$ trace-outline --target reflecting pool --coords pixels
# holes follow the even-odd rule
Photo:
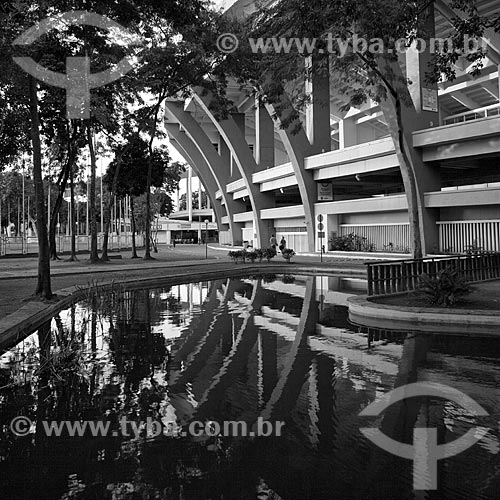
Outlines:
[[[361,280],[328,276],[271,276],[267,275],[139,290],[114,289],[104,295],[91,289],[85,299],[66,310],[0,357],[0,499],[65,499],[286,500],[375,499],[500,499],[500,340],[418,334],[367,329],[349,324],[346,303],[348,297],[365,291]],[[486,435],[464,452],[438,462],[437,490],[413,490],[413,462],[379,449],[359,429],[375,427],[398,442],[412,444],[414,427],[437,428],[438,443],[451,443],[472,428]],[[359,416],[364,408],[395,388],[418,381],[443,384],[463,392],[484,408],[488,415],[476,416],[454,401],[432,397],[410,398],[375,417]],[[102,422],[103,428],[85,427],[50,427],[55,423]],[[216,434],[228,422],[244,423],[247,431]],[[265,436],[257,435],[262,423],[283,424]]]

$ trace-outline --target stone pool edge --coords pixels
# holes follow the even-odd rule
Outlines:
[[[349,320],[355,324],[387,330],[404,330],[414,332],[453,335],[500,337],[500,312],[490,311],[454,309],[450,308],[446,309],[398,306],[375,303],[369,300],[367,295],[348,298],[348,304]]]
[[[158,275],[144,278],[137,278],[113,280],[91,281],[85,285],[72,286],[55,291],[58,300],[54,302],[46,302],[35,300],[27,302],[16,311],[0,319],[0,351],[4,351],[14,345],[24,336],[34,331],[60,311],[82,298],[86,290],[93,286],[103,289],[118,285],[123,286],[128,290],[142,288],[148,285],[167,285],[193,281],[244,276],[248,274],[272,274],[276,273],[285,274],[323,274],[348,275],[354,278],[366,278],[366,273],[364,269],[359,269],[333,266],[329,264],[312,264],[307,265],[291,263],[271,264],[228,264],[224,269],[208,270],[203,270],[205,264],[201,263],[189,267],[189,275],[186,271],[178,272],[176,268],[171,268],[169,273],[162,268],[163,273]]]

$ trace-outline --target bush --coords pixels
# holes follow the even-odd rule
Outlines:
[[[275,250],[272,248],[265,248],[263,252],[263,256],[266,258],[268,263],[270,263],[271,259],[275,257],[276,255],[276,250]]]
[[[264,257],[264,250],[260,249],[256,249],[255,252],[257,260],[258,258],[259,263],[261,263]]]
[[[282,253],[283,258],[288,262],[286,263],[290,263],[290,259],[295,255],[295,253],[293,249],[284,249]]]
[[[244,255],[242,250],[236,250],[234,251],[230,251],[228,254],[229,257],[233,260],[236,265],[240,259],[243,259],[243,263],[244,261]]]
[[[253,251],[247,251],[245,254],[246,259],[250,262],[253,263],[255,263],[255,261],[257,258],[258,257],[257,252],[252,250]]]
[[[371,252],[375,251],[375,245],[367,240],[367,238],[359,236],[354,233],[349,234],[344,236],[335,237],[330,240],[330,250],[345,251],[360,251]]]
[[[447,307],[453,305],[462,297],[472,292],[473,288],[463,277],[459,275],[458,270],[452,267],[448,267],[438,272],[436,276],[430,276],[424,273],[419,278],[421,285],[421,290],[429,296],[430,300],[430,304]]]

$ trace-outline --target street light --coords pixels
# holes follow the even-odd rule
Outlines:
[[[205,239],[206,259],[208,259],[208,226],[209,220],[207,219],[204,220],[205,226]]]

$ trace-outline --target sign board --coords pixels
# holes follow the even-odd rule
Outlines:
[[[422,88],[422,110],[427,111],[438,112],[438,90],[436,89]]]
[[[324,218],[325,217],[321,214],[317,216],[317,218],[318,222],[323,222]]]
[[[319,182],[318,184],[317,182],[318,196],[318,201],[333,201],[333,184],[330,182]]]

